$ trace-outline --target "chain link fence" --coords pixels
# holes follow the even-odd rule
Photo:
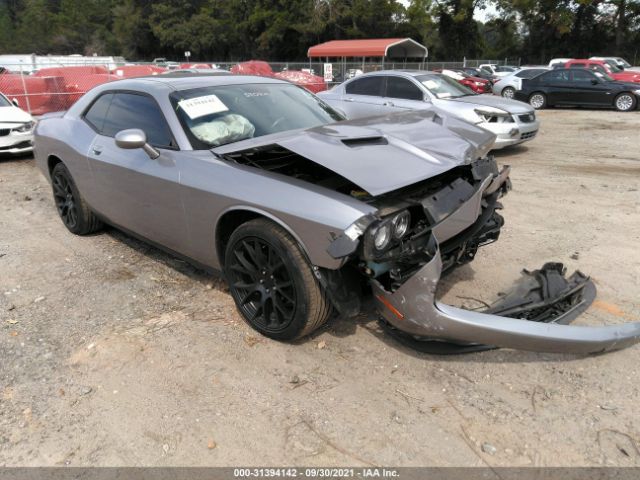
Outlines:
[[[188,68],[200,70],[213,66],[229,71],[239,62],[208,62],[185,64],[170,62],[157,64],[140,62],[135,63],[87,61],[83,59],[76,62],[68,57],[64,62],[39,64],[11,63],[0,62],[0,92],[33,115],[40,115],[51,112],[66,110],[85,93],[97,85],[120,79],[162,74],[173,69]],[[332,67],[331,80],[324,80],[325,62],[316,60],[303,62],[261,62],[263,66],[269,65],[263,74],[289,80],[304,86],[315,92],[330,88],[358,74],[381,70],[412,69],[427,70],[475,67],[485,63],[503,65],[510,60],[465,60],[456,62],[405,62],[387,61],[383,62],[347,61],[330,62]],[[311,75],[304,76],[298,72],[304,72]]]

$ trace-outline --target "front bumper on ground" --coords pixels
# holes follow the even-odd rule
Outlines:
[[[532,139],[537,135],[539,129],[540,123],[537,118],[532,121],[523,122],[520,117],[526,117],[526,115],[513,115],[515,121],[510,123],[488,123],[490,124],[480,125],[495,134],[497,138],[492,149],[500,149],[505,147],[519,144]]]
[[[375,280],[371,281],[375,300],[384,319],[399,330],[417,338],[466,346],[493,346],[543,352],[585,354],[597,353],[624,348],[640,341],[640,323],[630,323],[618,325],[596,327],[563,325],[564,317],[569,311],[586,309],[593,298],[583,297],[563,311],[558,312],[557,318],[545,321],[527,320],[466,310],[441,303],[435,300],[436,289],[441,275],[442,263],[437,243],[434,237],[430,245],[432,257],[426,264],[394,292],[389,292]]]

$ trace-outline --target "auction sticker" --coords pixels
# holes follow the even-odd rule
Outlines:
[[[210,95],[183,100],[177,103],[180,106],[190,119],[195,119],[204,116],[230,110],[216,95]]]

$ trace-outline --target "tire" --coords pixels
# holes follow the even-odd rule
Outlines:
[[[224,272],[233,298],[239,311],[250,326],[267,337],[277,340],[292,340],[308,335],[326,322],[332,310],[323,288],[319,285],[309,264],[296,241],[281,227],[265,219],[255,219],[241,225],[231,234],[225,253]]]
[[[502,97],[510,99],[513,99],[515,95],[515,89],[512,87],[506,87],[502,90],[501,95]]]
[[[546,108],[547,104],[547,99],[545,94],[541,92],[535,92],[529,96],[529,103],[534,109],[538,110]]]
[[[71,175],[66,166],[62,163],[56,164],[51,173],[52,187],[55,204],[59,215],[66,228],[71,232],[77,235],[84,235],[92,233],[102,228],[103,224],[94,214],[81,196],[77,187]]]
[[[631,93],[627,92],[623,92],[616,97],[614,101],[614,106],[618,111],[625,112],[634,110],[636,106],[637,102],[635,96]]]

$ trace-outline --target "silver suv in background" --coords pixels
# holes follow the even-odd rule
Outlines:
[[[488,94],[476,94],[449,77],[433,72],[413,70],[385,71],[367,73],[345,82],[328,91],[320,92],[318,96],[334,107],[344,112],[348,118],[353,119],[409,110],[433,110],[459,118],[490,131],[497,136],[493,149],[497,149],[521,143],[534,138],[538,132],[539,124],[533,108],[525,103]]]
[[[549,67],[542,66],[540,67],[525,67],[504,77],[496,79],[493,85],[492,90],[495,95],[500,95],[505,98],[513,99],[516,91],[521,89],[523,79],[530,79],[549,70]]]

